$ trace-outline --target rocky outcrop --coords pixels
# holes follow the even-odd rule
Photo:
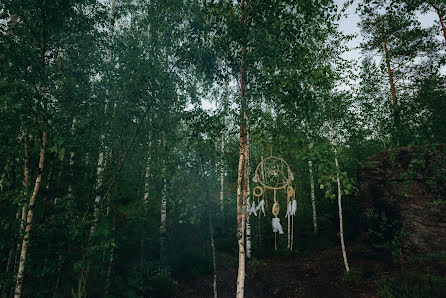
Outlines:
[[[409,147],[398,148],[385,151],[365,159],[359,170],[358,180],[359,190],[358,196],[362,210],[361,222],[363,231],[370,230],[370,226],[376,225],[373,221],[377,219],[370,216],[371,211],[378,213],[384,212],[386,216],[398,223],[398,228],[403,227],[402,247],[406,253],[415,254],[426,252],[446,252],[446,145],[433,145],[431,146]]]

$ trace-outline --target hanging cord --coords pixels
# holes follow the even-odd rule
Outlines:
[[[292,252],[293,242],[294,226],[293,227],[294,219],[294,214],[293,209],[294,211],[293,205],[294,207],[295,200],[291,200],[295,198],[294,197],[289,200],[292,201],[291,206],[291,214],[290,218],[291,222],[291,228],[290,243],[290,247],[289,247]],[[294,196],[294,192],[293,190],[293,194]]]
[[[274,216],[274,218],[272,220],[272,225],[273,231],[275,234],[275,250],[277,250],[277,232],[279,232],[279,234],[283,234],[283,230],[281,225],[278,216],[280,210],[280,206],[277,201],[277,197],[276,195],[277,191],[278,190],[274,189],[274,204],[272,209],[272,213]]]

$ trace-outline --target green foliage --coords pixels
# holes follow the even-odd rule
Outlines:
[[[361,282],[363,278],[363,274],[360,269],[354,268],[350,268],[350,271],[348,272],[344,272],[344,274],[343,281],[348,284],[355,287],[359,287]]]
[[[388,217],[384,211],[378,212],[374,210],[368,209],[366,214],[370,223],[371,223],[367,232],[368,237],[370,244],[371,244],[378,249],[382,250],[391,254],[395,263],[400,263],[401,264],[403,256],[402,245],[402,241],[404,240],[405,234],[404,224],[401,223],[394,219]]]
[[[22,206],[27,209],[37,174],[44,127],[48,127],[43,176],[36,199],[22,296],[49,297],[114,296],[137,297],[166,297],[182,295],[177,280],[184,282],[210,273],[212,269],[208,209],[213,219],[218,268],[233,268],[237,262],[235,199],[239,147],[240,99],[238,86],[242,45],[246,45],[247,97],[251,176],[257,163],[269,154],[268,144],[273,143],[273,154],[287,159],[294,174],[298,214],[295,219],[295,250],[287,252],[285,237],[278,237],[279,251],[274,251],[270,212],[272,198],[268,195],[267,217],[251,217],[253,257],[247,266],[253,271],[261,257],[275,255],[306,255],[338,243],[338,210],[331,200],[336,198],[338,177],[341,183],[346,240],[354,239],[358,233],[357,167],[365,157],[398,145],[445,142],[445,76],[439,71],[444,65],[444,53],[433,37],[434,28],[421,28],[415,10],[427,11],[433,8],[421,1],[362,1],[359,7],[365,39],[364,48],[368,53],[356,78],[353,64],[342,58],[352,37],[341,34],[337,23],[346,10],[339,10],[335,1],[249,1],[247,24],[241,23],[241,3],[232,1],[161,0],[65,1],[0,1],[0,229],[0,296],[9,296],[15,284],[18,255],[16,249],[24,235],[21,217]],[[373,213],[370,219],[375,223],[369,233],[375,246],[400,256],[401,227],[387,214]],[[433,191],[440,193],[446,177],[443,154],[434,160],[428,182]],[[165,195],[167,202],[167,258],[160,260],[160,199]],[[308,161],[313,164],[319,235],[313,236]],[[398,94],[398,108],[391,105],[386,75],[386,60],[395,70]],[[374,55],[382,50],[383,36],[377,28],[380,23],[388,36],[390,57],[377,64]],[[409,167],[401,179],[407,181],[407,191],[417,171],[427,166],[424,156]],[[223,206],[219,202],[221,166],[225,177]],[[353,270],[344,280],[356,286],[361,274]],[[217,110],[204,110],[201,105],[204,99],[216,104]],[[435,281],[434,276],[416,276],[425,284]],[[386,291],[397,293],[391,281],[381,287]],[[358,78],[358,89],[343,88]],[[28,185],[23,185],[25,164],[29,173]],[[220,152],[222,130],[225,138],[225,151]],[[278,197],[283,209],[286,196],[281,192]],[[389,9],[381,13],[380,4]]]
[[[397,297],[441,297],[446,290],[446,282],[443,277],[427,273],[418,273],[414,272],[403,278],[390,278],[381,280],[378,284],[377,294],[381,297],[386,297],[390,298]]]
[[[378,282],[378,287],[377,294],[383,297],[441,297],[446,289],[446,282],[443,276],[444,269],[446,268],[446,260],[444,254],[435,253],[435,254],[428,253],[424,254],[411,256],[407,261],[406,265],[408,269],[406,270],[399,276],[382,279]]]

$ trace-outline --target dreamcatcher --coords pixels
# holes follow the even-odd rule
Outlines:
[[[253,181],[260,184],[253,189],[253,195],[260,200],[257,207],[251,206],[250,213],[253,210],[254,215],[257,215],[255,211],[261,210],[265,216],[264,208],[265,204],[265,192],[273,190],[274,197],[273,195],[274,202],[272,208],[272,213],[274,217],[272,219],[272,228],[275,235],[275,248],[277,251],[277,233],[282,234],[284,233],[278,216],[280,211],[280,206],[277,197],[277,191],[286,190],[287,196],[287,209],[286,216],[288,219],[288,248],[293,248],[290,244],[292,232],[292,226],[293,216],[295,215],[297,204],[295,198],[295,192],[290,182],[295,179],[288,164],[284,159],[272,155],[270,156],[264,159],[259,163],[256,169]]]

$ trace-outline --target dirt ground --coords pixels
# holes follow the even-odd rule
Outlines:
[[[308,256],[302,257],[277,257],[259,260],[257,264],[248,266],[245,283],[245,297],[376,297],[375,293],[376,287],[373,277],[374,271],[378,263],[382,272],[384,264],[368,255],[351,253],[349,257],[350,267],[360,272],[361,276],[355,282],[344,281],[344,275],[345,271],[340,248],[333,247],[325,250],[314,252]],[[218,297],[235,297],[236,287],[237,268],[231,268],[217,273]],[[181,297],[213,297],[212,282],[212,275],[189,283],[182,293]]]

